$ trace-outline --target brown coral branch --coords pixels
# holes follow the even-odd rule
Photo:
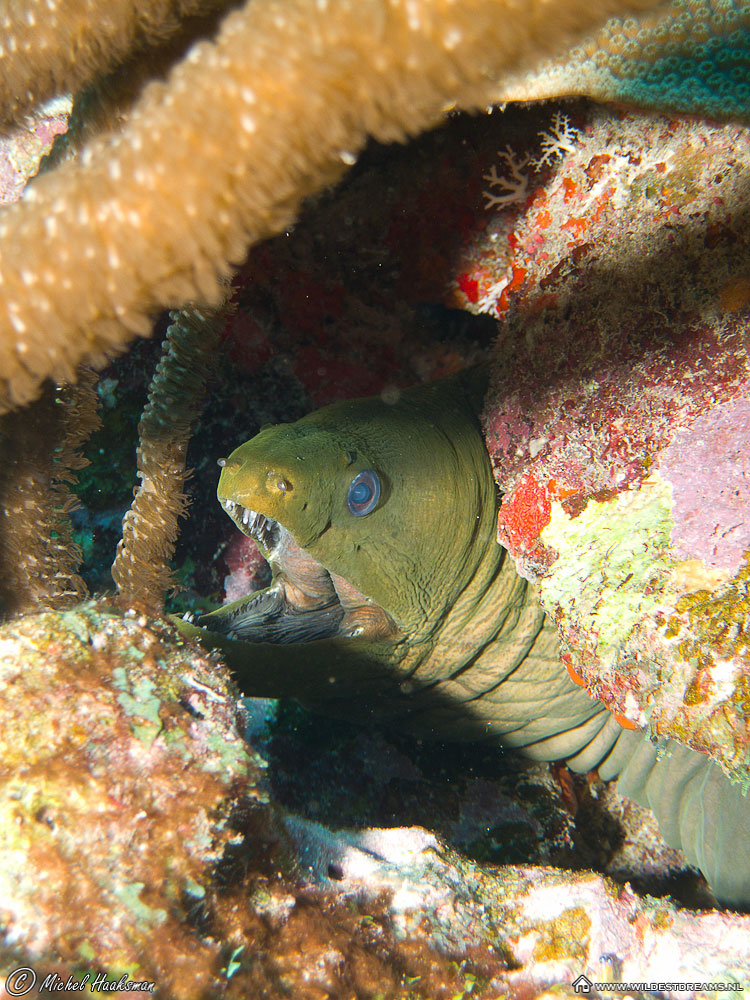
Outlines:
[[[169,565],[178,533],[178,522],[188,505],[183,486],[189,474],[186,468],[186,455],[190,433],[200,413],[205,386],[221,331],[226,323],[229,307],[225,305],[216,309],[191,307],[174,314],[164,342],[162,355],[149,388],[148,401],[139,425],[138,476],[140,483],[135,492],[134,500],[123,521],[123,534],[111,572],[122,604],[159,612],[167,589],[174,585]]]
[[[229,0],[214,0],[219,6],[205,15],[188,17],[167,39],[146,48],[138,48],[123,62],[118,63],[112,71],[96,77],[93,83],[84,87],[75,94],[68,120],[67,132],[56,136],[52,150],[40,167],[40,173],[56,167],[62,160],[76,156],[86,144],[99,135],[121,131],[145,86],[154,79],[164,80],[170,71],[185,55],[190,46],[205,37],[215,34]]]
[[[226,18],[215,42],[193,47],[164,84],[153,83],[142,96],[121,136],[93,141],[81,159],[38,179],[23,201],[7,208],[0,222],[2,307],[0,314],[0,404],[4,409],[33,397],[46,374],[64,381],[82,358],[96,362],[150,329],[150,315],[160,308],[193,300],[220,301],[220,279],[240,260],[249,244],[288,226],[305,197],[338,177],[372,135],[382,141],[397,141],[440,122],[448,107],[485,107],[502,75],[560,47],[615,12],[653,6],[655,0],[567,0],[552,4],[543,0],[473,0],[457,4],[442,0],[411,0],[401,3],[378,0],[255,0]]]
[[[175,33],[186,16],[197,15],[228,5],[228,0],[125,0],[49,0],[41,8],[37,0],[16,0],[3,5],[2,40],[0,47],[0,122],[7,124],[39,103],[57,94],[77,90],[124,59],[133,50],[159,44]]]
[[[81,559],[81,549],[73,541],[69,514],[78,504],[69,487],[76,482],[76,472],[89,463],[80,455],[80,448],[99,424],[95,373],[83,371],[77,384],[58,389],[48,383],[40,400],[3,418],[0,428],[3,454],[2,473],[0,480],[0,563],[3,567],[0,583],[0,602],[5,612],[13,613],[40,607],[67,608],[85,595],[87,589],[77,572]]]

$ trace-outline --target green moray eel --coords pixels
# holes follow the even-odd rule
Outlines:
[[[218,486],[218,500],[243,533],[256,539],[274,574],[270,587],[198,618],[188,615],[180,628],[223,650],[249,695],[292,695],[319,710],[386,721],[426,737],[493,741],[538,760],[564,759],[577,772],[597,769],[603,779],[619,778],[619,791],[654,809],[666,840],[703,871],[719,899],[730,905],[750,905],[750,803],[709,758],[674,744],[663,757],[642,733],[622,729],[606,708],[573,683],[561,662],[557,632],[540,607],[537,590],[518,575],[508,554],[496,541],[498,493],[477,419],[486,382],[481,370],[473,371],[403,393],[395,403],[376,398],[333,404],[294,423],[266,428],[226,458]]]

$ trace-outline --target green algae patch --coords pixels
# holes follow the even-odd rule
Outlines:
[[[652,475],[635,491],[623,492],[610,501],[589,501],[582,513],[571,518],[559,503],[552,503],[551,521],[541,534],[543,543],[559,553],[550,575],[540,583],[543,602],[548,612],[559,618],[561,611],[564,617],[563,627],[571,625],[597,637],[599,655],[621,650],[637,621],[656,611],[665,575],[676,563],[670,555],[670,534],[673,527],[671,487],[657,475]]]
[[[161,722],[159,714],[161,700],[156,693],[156,687],[153,681],[147,677],[136,678],[131,687],[132,695],[126,691],[118,694],[117,699],[126,714],[140,717],[160,726]],[[122,673],[120,670],[114,673]]]
[[[138,977],[159,983],[165,995],[184,998],[206,994],[214,980],[220,949],[212,939],[198,939],[188,917],[197,901],[209,896],[214,872],[227,846],[238,838],[230,819],[238,810],[245,814],[252,801],[254,824],[265,833],[271,814],[259,803],[261,772],[252,755],[243,752],[235,693],[229,674],[212,658],[180,641],[163,623],[144,616],[120,616],[101,601],[62,613],[43,612],[15,619],[0,628],[3,697],[0,701],[0,749],[4,764],[0,782],[0,897],[12,917],[11,932],[22,949],[43,938],[54,966],[73,976],[83,960],[110,970],[141,970]]]
[[[243,744],[238,740],[234,743],[227,741],[225,737],[211,733],[206,740],[205,745],[208,750],[213,753],[213,757],[209,756],[204,763],[205,769],[210,772],[216,771],[223,772],[236,770],[246,764],[248,760],[248,754]]]
[[[163,909],[156,909],[147,905],[141,898],[141,894],[146,884],[142,882],[136,882],[110,888],[114,894],[140,922],[145,922],[151,924],[161,924],[167,919],[167,912]]]
[[[90,639],[91,631],[90,623],[87,616],[77,609],[61,612],[60,617],[61,624],[66,630],[68,634],[77,638],[82,645],[87,645]]]

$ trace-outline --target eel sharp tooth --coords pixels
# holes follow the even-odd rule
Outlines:
[[[253,513],[250,509],[244,509],[242,517],[243,524],[248,525]]]

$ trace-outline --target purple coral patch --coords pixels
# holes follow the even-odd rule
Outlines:
[[[660,455],[658,469],[661,476],[671,484],[674,498],[674,526],[671,539],[675,554],[684,559],[701,558],[708,565],[736,573],[750,545],[750,400],[742,398],[715,406],[695,421],[691,427],[680,429],[672,442]]]

